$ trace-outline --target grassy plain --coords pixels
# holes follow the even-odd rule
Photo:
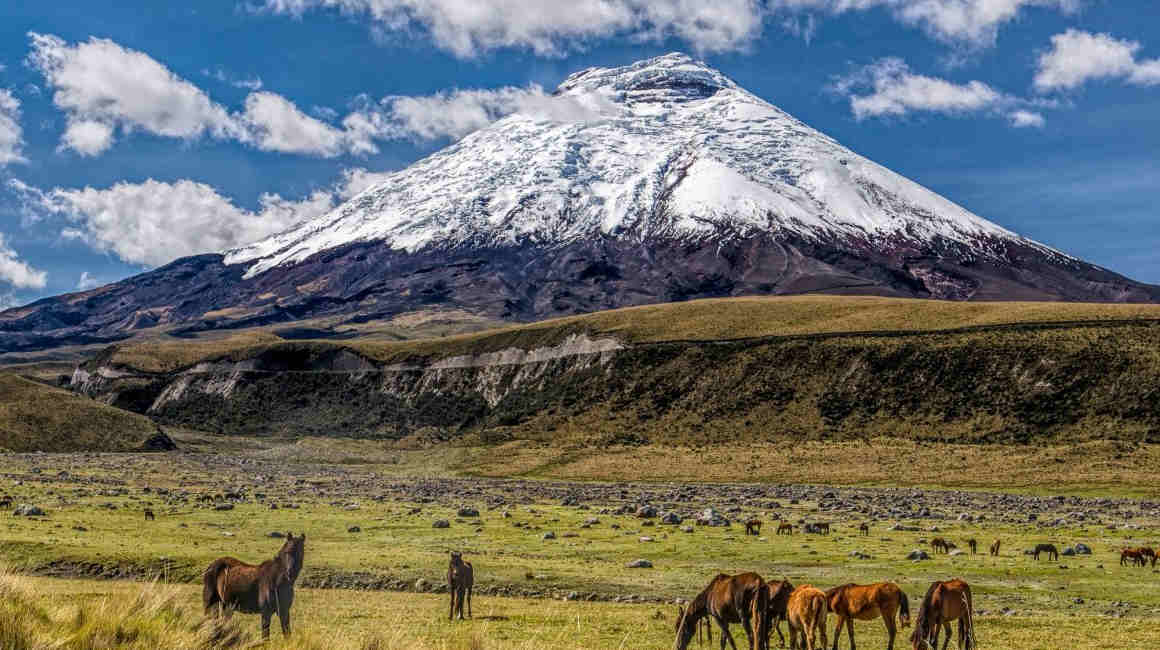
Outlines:
[[[0,451],[74,451],[81,450],[104,451],[121,451],[139,448],[144,440],[156,431],[156,426],[146,417],[109,406],[80,395],[11,374],[0,373]]]

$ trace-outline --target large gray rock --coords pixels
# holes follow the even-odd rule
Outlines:
[[[637,559],[627,564],[625,568],[652,568],[653,564],[649,561],[645,559]]]
[[[908,560],[916,561],[929,560],[930,556],[923,550],[919,549],[916,549],[907,555]]]
[[[441,529],[445,529],[450,527],[450,522],[444,519],[440,519],[433,522],[433,528]]]
[[[13,511],[13,516],[20,516],[31,517],[46,516],[46,512],[44,510],[37,506],[29,504],[19,504]]]

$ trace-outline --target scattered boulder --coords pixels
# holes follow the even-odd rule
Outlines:
[[[230,503],[221,503],[214,506],[214,511],[229,511],[234,509],[234,504]]]
[[[639,518],[654,518],[657,516],[658,512],[656,507],[649,505],[642,505],[635,512],[635,516]]]
[[[548,531],[543,534],[542,537],[543,540],[552,540],[556,539],[556,535],[553,531]]]
[[[358,526],[352,526],[348,529],[347,533],[357,533],[361,532],[361,528]]]
[[[462,517],[479,517],[479,512],[476,508],[470,507],[461,507],[457,512],[457,516]]]
[[[662,515],[660,520],[662,524],[673,525],[677,525],[682,522],[682,518],[674,512],[667,512]]]
[[[450,521],[443,519],[438,519],[432,523],[433,528],[441,529],[445,529],[450,527]]]
[[[177,450],[178,446],[173,440],[158,428],[158,431],[147,439],[142,444],[142,451],[149,452],[165,452]]]
[[[1092,549],[1084,543],[1078,543],[1074,545],[1074,549],[1077,555],[1092,555]]]
[[[625,568],[653,568],[653,564],[649,561],[645,559],[637,559],[627,564]]]
[[[271,531],[273,532],[268,533],[268,537],[277,539],[281,539],[285,537],[284,533],[276,531]]]
[[[1073,547],[1066,547],[1061,551],[1061,555],[1070,557],[1076,555],[1076,549]]]
[[[907,559],[912,561],[916,561],[929,560],[930,556],[923,550],[919,549],[915,549],[907,555]]]
[[[37,506],[29,504],[19,504],[13,511],[13,516],[36,517],[46,516],[46,512],[41,508]]]

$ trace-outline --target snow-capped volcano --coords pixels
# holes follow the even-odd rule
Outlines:
[[[831,292],[968,300],[1159,301],[1160,287],[1140,284],[1012,233],[859,155],[743,89],[721,73],[678,53],[617,68],[595,68],[573,74],[532,110],[508,116],[385,179],[329,213],[263,241],[227,253],[195,256],[103,288],[41,301],[0,314],[0,351],[119,339],[140,328],[164,328],[172,332],[239,327],[326,317],[328,323],[357,322],[434,308],[453,308],[492,318],[526,320],[633,305],[716,296]]]
[[[511,115],[390,177],[330,213],[277,236],[227,254],[228,264],[249,264],[248,278],[278,266],[300,262],[322,251],[355,241],[382,241],[384,245],[414,253],[427,247],[466,244],[498,246],[523,244],[559,245],[598,235],[643,242],[656,237],[692,240],[708,237],[744,237],[760,233],[863,244],[894,240],[960,245],[979,256],[1002,256],[995,239],[1043,248],[981,218],[852,151],[741,88],[719,72],[682,54],[672,54],[619,68],[593,68],[571,75],[551,98],[561,109]]]

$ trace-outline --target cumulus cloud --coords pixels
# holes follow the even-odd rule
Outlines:
[[[771,6],[784,10],[818,10],[833,14],[882,8],[887,10],[902,23],[918,27],[934,38],[946,42],[966,44],[975,47],[993,46],[1000,27],[1016,19],[1025,8],[1040,7],[1074,13],[1081,5],[1081,0],[771,0]]]
[[[594,120],[613,113],[618,109],[613,102],[596,93],[573,95],[552,96],[536,84],[525,88],[509,87],[485,90],[458,90],[425,96],[390,97],[383,100],[388,124],[384,131],[392,136],[424,140],[447,138],[457,139],[502,118],[517,112],[538,119],[561,122],[577,122]]]
[[[208,185],[190,180],[163,182],[151,179],[141,183],[119,183],[107,188],[57,188],[44,191],[14,179],[9,181],[8,187],[23,200],[25,210],[39,220],[57,216],[64,221],[62,235],[67,239],[79,240],[100,251],[111,253],[125,262],[157,267],[183,256],[230,250],[262,239],[329,211],[337,205],[386,178],[387,173],[355,168],[345,170],[337,183],[296,201],[276,194],[262,194],[256,211],[243,209]],[[15,255],[5,248],[0,237],[0,279],[5,278],[5,258],[15,259]],[[95,281],[86,271],[78,283],[78,289],[88,288]]]
[[[19,121],[20,117],[20,102],[9,90],[0,88],[0,168],[9,164],[26,161],[21,152],[24,144],[22,128]]]
[[[832,87],[837,93],[848,98],[854,117],[859,120],[876,117],[900,117],[923,112],[949,115],[986,114],[1005,114],[1013,127],[1043,127],[1046,121],[1041,114],[1026,109],[1030,107],[1053,107],[1055,102],[1045,100],[1029,101],[1003,93],[982,82],[975,80],[960,84],[943,79],[913,73],[905,62],[897,58],[885,58],[855,71],[851,74],[838,80]]]
[[[1142,45],[1134,41],[1117,39],[1106,33],[1095,34],[1074,29],[1070,29],[1052,37],[1052,47],[1040,56],[1034,81],[1035,88],[1042,92],[1079,87],[1089,81],[1101,79],[1121,79],[1128,83],[1138,85],[1160,85],[1160,59],[1138,60],[1137,55]]]
[[[1020,109],[1011,112],[1008,116],[1012,126],[1018,128],[1043,128],[1046,124],[1046,119],[1042,114],[1035,112]]]
[[[87,271],[83,271],[76,285],[76,289],[80,291],[85,291],[96,288],[102,285],[102,282],[94,277]]]
[[[144,53],[126,48],[110,40],[94,38],[72,45],[57,36],[31,33],[32,49],[28,62],[42,73],[53,92],[53,103],[65,113],[67,124],[59,146],[90,157],[110,149],[117,137],[140,131],[163,137],[192,140],[204,137],[237,141],[266,151],[332,157],[348,153],[358,155],[378,152],[372,140],[377,134],[358,113],[348,115],[341,128],[305,114],[289,100],[277,94],[257,90],[261,82],[243,84],[256,90],[246,98],[243,112],[232,112],[212,99],[202,90]]]
[[[478,0],[471,2],[456,0],[265,0],[265,9],[298,17],[313,9],[329,9],[366,17],[382,32],[408,34],[418,31],[427,33],[437,46],[463,58],[470,58],[500,48],[526,48],[539,55],[556,56],[581,47],[590,40],[623,35],[636,40],[658,41],[677,37],[699,52],[720,52],[744,49],[761,31],[767,10],[760,0],[718,0],[711,2],[696,0],[575,0],[568,2],[546,2],[542,0]]]
[[[20,259],[17,253],[10,247],[4,234],[0,232],[0,281],[18,289],[43,289],[46,285],[47,273],[36,269]]]

